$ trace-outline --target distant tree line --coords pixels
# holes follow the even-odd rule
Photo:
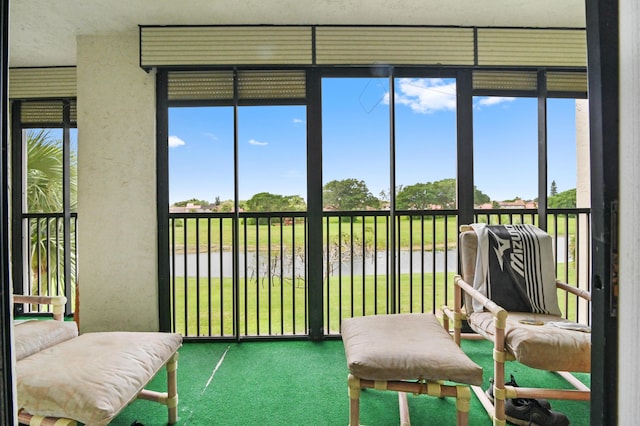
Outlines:
[[[457,180],[450,178],[432,182],[420,183],[396,188],[396,210],[456,209]],[[383,208],[385,203],[389,199],[388,195],[382,192],[379,199],[373,195],[363,180],[350,178],[341,180],[333,180],[323,185],[323,207],[327,209],[346,211],[377,209]],[[247,201],[241,201],[239,205],[242,210],[260,212],[299,211],[306,211],[306,203],[300,195],[280,195],[267,192],[260,192]],[[576,190],[574,189],[558,193],[554,180],[551,186],[551,193],[548,199],[548,208],[576,208]],[[489,196],[474,186],[474,204],[479,205],[493,202]],[[233,211],[233,202],[229,200],[221,202],[217,196],[215,207],[220,211]],[[204,206],[210,206],[208,201],[193,198],[185,201],[174,203],[175,206],[185,206],[189,203]],[[494,207],[498,203],[494,201]]]

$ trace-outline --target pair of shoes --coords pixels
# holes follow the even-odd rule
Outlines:
[[[493,379],[490,379],[490,386],[485,392],[486,395],[492,403],[494,402],[493,387]],[[544,399],[537,399],[536,401],[543,407],[550,411],[551,405],[548,400]],[[518,386],[513,375],[511,373],[509,382],[505,382],[505,386],[519,387]]]
[[[516,425],[525,426],[567,426],[570,424],[566,415],[546,408],[539,403],[537,399],[531,399],[518,398],[514,399],[507,399],[505,402],[505,416],[507,421]]]

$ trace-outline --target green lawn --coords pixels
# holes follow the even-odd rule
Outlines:
[[[306,334],[306,288],[303,281],[285,280],[282,284],[278,276],[270,280],[241,280],[239,284],[240,335],[257,336]],[[187,336],[234,336],[232,279],[204,279],[188,278],[185,286],[184,278],[178,277],[175,283],[175,330]],[[339,333],[341,319],[356,316],[387,313],[390,309],[387,304],[390,298],[386,275],[355,275],[354,276],[332,277],[323,283],[325,332],[331,334]],[[400,274],[396,294],[400,299],[400,312],[436,312],[444,305],[453,306],[453,273],[419,274]],[[577,300],[573,297],[566,299],[563,292],[559,292],[559,302],[561,310],[568,313],[568,318],[575,318]],[[575,268],[570,263],[569,282],[575,284]],[[564,273],[564,264],[560,265],[559,273]]]
[[[186,240],[188,252],[196,252],[196,247],[205,252],[209,246],[213,250],[231,250],[233,242],[233,218],[192,218],[176,220],[176,225],[170,233],[170,245],[175,238],[177,252],[183,252]],[[457,220],[455,216],[444,217],[422,216],[412,219],[403,215],[397,221],[396,230],[398,237],[397,241],[401,248],[422,247],[427,251],[434,247],[440,250],[444,249],[445,241],[449,248],[455,248],[457,244]],[[389,223],[386,217],[357,216],[349,221],[341,221],[339,217],[331,217],[324,221],[324,241],[337,242],[340,237],[344,243],[352,240],[360,245],[363,241],[369,246],[384,250],[388,243]],[[272,247],[282,246],[304,248],[305,224],[298,222],[291,224],[272,223],[272,224],[246,224],[241,218],[239,232],[240,245],[250,250],[266,250],[270,243]],[[556,232],[560,235],[575,234],[577,218],[573,217],[560,218],[556,226],[551,214],[548,220],[548,232],[553,236]],[[497,215],[491,215],[491,223],[509,223],[509,215],[503,215],[499,220]],[[524,223],[531,223],[531,216],[524,216]],[[521,217],[513,216],[513,223],[519,223]]]

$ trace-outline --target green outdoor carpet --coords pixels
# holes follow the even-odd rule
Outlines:
[[[348,425],[347,369],[342,341],[334,340],[321,342],[297,341],[226,343],[185,343],[180,350],[178,374],[179,408],[179,425]],[[398,399],[396,392],[367,389],[361,393],[361,425],[399,425]],[[409,401],[411,421],[413,425],[456,425],[455,400],[449,398],[441,399],[422,395],[416,396],[409,394]],[[167,420],[166,408],[153,402],[138,400],[125,409],[111,424],[121,426],[130,426],[136,421],[144,426],[165,425]],[[521,386],[569,386],[555,374],[529,369],[517,363],[507,363],[507,375],[513,373]],[[485,341],[463,341],[463,349],[473,360],[485,369],[485,389],[488,385],[492,363],[490,343]],[[551,401],[553,408],[566,414],[574,425],[589,425],[589,402]],[[490,426],[491,421],[477,399],[472,395],[469,425]],[[147,388],[162,391],[166,390],[166,376],[163,370]],[[585,374],[577,376],[589,385],[589,377]]]

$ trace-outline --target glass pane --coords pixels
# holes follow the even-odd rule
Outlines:
[[[71,128],[70,131],[70,182],[71,199],[70,201],[71,207],[71,211],[76,213],[77,209],[77,172],[78,136],[78,132],[77,128]]]
[[[239,196],[248,211],[297,211],[306,210],[306,108],[302,106],[254,106],[238,108],[239,179]]]
[[[325,209],[349,211],[383,207],[379,197],[389,193],[390,162],[389,157],[390,122],[388,99],[388,80],[383,78],[326,78],[322,80],[323,150],[323,205]]]
[[[577,161],[576,126],[576,99],[547,99],[547,129],[548,151],[547,161],[548,167],[548,207],[553,208],[572,208],[576,206]]]
[[[169,108],[169,197],[171,206],[186,207],[190,211],[227,209],[229,212],[233,206],[234,190],[234,152],[233,109],[229,107],[191,107],[187,108]]]
[[[538,159],[537,99],[527,98],[487,97],[475,97],[474,102],[474,183],[476,188],[489,196],[492,203],[485,203],[483,207],[510,208],[533,208],[537,205]]]
[[[63,211],[63,142],[62,129],[30,129],[23,132],[23,137],[26,137],[27,155],[26,168],[27,172],[26,183],[26,212],[31,213],[51,213]]]
[[[456,204],[456,84],[455,79],[423,78],[402,78],[395,81],[396,98],[395,113],[396,147],[396,208],[400,210],[455,208]]]

